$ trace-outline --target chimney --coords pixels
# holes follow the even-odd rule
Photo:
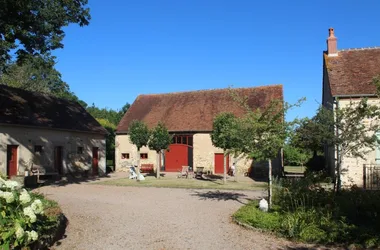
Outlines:
[[[334,34],[334,30],[333,28],[329,28],[329,36],[327,40],[327,55],[330,56],[338,56],[337,43],[337,39]]]

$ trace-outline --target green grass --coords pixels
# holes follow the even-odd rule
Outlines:
[[[104,185],[125,186],[153,187],[174,188],[202,189],[212,189],[235,190],[261,190],[267,186],[266,183],[260,182],[255,182],[252,180],[244,180],[237,182],[229,179],[225,185],[223,185],[223,179],[213,180],[200,180],[191,178],[187,179],[185,178],[161,177],[159,180],[152,176],[147,176],[144,181],[131,180],[127,178],[98,182],[96,184]]]
[[[266,231],[275,232],[280,228],[280,216],[278,212],[274,210],[267,213],[263,212],[258,209],[258,201],[253,201],[240,208],[233,216],[233,218],[242,223],[258,228],[262,229]]]
[[[306,168],[305,166],[301,167],[302,166],[284,166],[284,168],[285,172],[294,173],[299,173],[301,174],[305,172]]]

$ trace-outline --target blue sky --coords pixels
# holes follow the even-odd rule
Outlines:
[[[89,104],[94,103],[98,106],[119,109],[127,102],[132,103],[139,94],[160,93],[232,87],[248,87],[283,83],[285,100],[292,103],[305,96],[307,100],[301,107],[290,112],[288,118],[312,116],[321,101],[322,83],[322,51],[326,49],[326,41],[329,27],[334,27],[339,49],[348,48],[380,46],[379,16],[380,1],[358,0],[340,0],[336,1],[320,0],[264,1],[182,0],[143,0],[135,1],[115,0],[111,1],[89,0],[92,18],[89,26],[83,27],[72,25],[65,29],[64,48],[53,53],[58,57],[57,69],[62,73],[64,79],[78,96]]]

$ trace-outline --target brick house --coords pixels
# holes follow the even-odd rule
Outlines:
[[[48,95],[0,85],[0,172],[10,177],[19,176],[24,176],[26,171],[30,171],[32,166],[36,166],[45,173],[63,174],[86,170],[91,174],[104,174],[106,169],[105,148],[105,137],[107,132],[79,103],[55,97]]]
[[[338,50],[337,43],[337,39],[334,34],[334,29],[330,28],[327,40],[327,50],[323,52],[323,91],[322,102],[324,106],[332,110],[345,106],[352,100],[358,100],[364,97],[368,98],[370,104],[379,104],[379,100],[376,94],[376,88],[372,81],[374,77],[380,74],[380,47],[370,48],[363,48]],[[380,147],[368,154],[365,160],[348,157],[343,158],[342,170],[344,170],[342,177],[342,185],[348,185],[355,184],[359,186],[365,185],[364,180],[364,164],[380,164]],[[328,148],[325,152],[328,167],[332,175],[334,175],[337,156],[337,150],[334,148]]]
[[[213,120],[218,113],[225,112],[231,112],[238,116],[242,116],[246,111],[233,99],[229,89],[216,89],[214,90],[206,90],[176,93],[144,95],[138,96],[118,125],[116,133],[115,146],[115,154],[116,168],[126,165],[136,164],[136,160],[137,148],[130,142],[128,132],[128,125],[134,120],[140,120],[146,123],[150,129],[155,126],[160,121],[164,123],[173,137],[173,141],[169,149],[162,158],[163,167],[162,171],[171,172],[177,172],[184,166],[190,166],[190,168],[203,167],[207,170],[218,174],[223,173],[223,150],[212,145],[210,134],[212,132]],[[283,101],[283,89],[282,85],[272,85],[260,87],[235,89],[236,93],[247,98],[249,106],[253,109],[267,106],[273,100],[279,100]],[[141,160],[141,164],[154,164],[155,169],[157,153],[144,146],[140,151]],[[235,161],[237,168],[240,172],[246,171],[252,165],[252,160],[243,158],[233,158],[232,156],[227,159],[229,167]],[[274,169],[280,169],[280,160],[276,158]]]

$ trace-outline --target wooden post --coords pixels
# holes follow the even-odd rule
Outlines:
[[[226,174],[227,176],[226,171],[227,173],[226,168],[226,160],[225,149],[223,152],[223,162],[224,174],[223,183],[226,184],[226,177],[227,179]]]
[[[268,161],[268,176],[269,174],[268,179],[268,199],[269,209],[271,208],[272,204],[272,163],[270,159]]]

